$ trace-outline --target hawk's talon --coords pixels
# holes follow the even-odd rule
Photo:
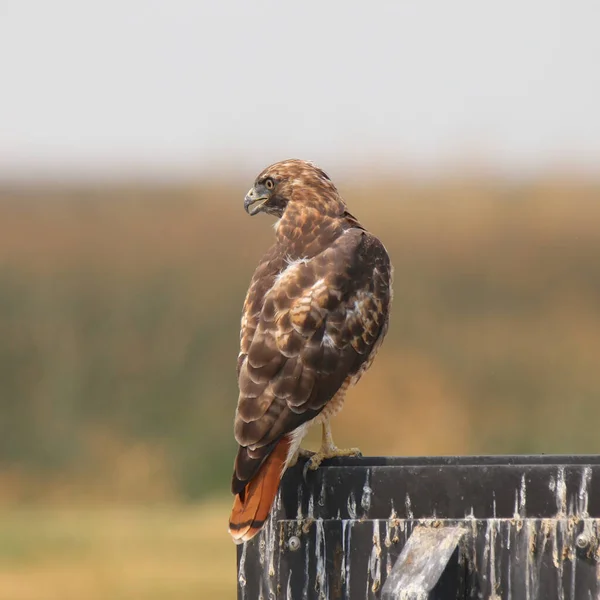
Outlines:
[[[298,449],[290,460],[288,466],[288,468],[294,467],[297,463],[300,458],[310,459],[316,452],[306,449],[302,448],[298,448]]]
[[[315,455],[317,453],[314,451],[302,448],[298,448],[298,455],[299,457],[308,459]]]
[[[308,473],[310,464],[310,460],[309,459],[304,465],[302,474],[305,484],[308,484]]]
[[[311,457],[307,462],[305,468],[312,470],[317,470],[323,461],[324,460],[339,457],[356,457],[363,456],[359,448],[352,448],[342,449],[335,447],[322,449]]]

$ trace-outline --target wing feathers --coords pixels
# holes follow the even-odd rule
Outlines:
[[[270,275],[262,268],[261,279],[252,283],[245,305],[247,309],[242,321],[247,327],[242,332],[242,356],[239,371],[240,396],[234,431],[238,443],[252,452],[271,447],[275,441],[317,415],[349,376],[359,372],[377,341],[385,332],[390,294],[390,272],[389,259],[379,241],[362,229],[354,228],[347,231],[319,254],[308,260],[288,261],[285,255],[269,257]],[[252,476],[251,468],[259,469],[261,462],[251,461],[235,476],[241,481]]]

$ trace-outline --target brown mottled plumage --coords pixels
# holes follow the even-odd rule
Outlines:
[[[339,450],[333,444],[328,421],[341,407],[346,389],[355,383],[370,365],[387,331],[391,294],[392,267],[384,246],[349,213],[335,186],[324,172],[310,163],[299,160],[286,160],[268,167],[259,176],[245,200],[245,209],[252,215],[265,212],[280,218],[276,228],[276,241],[263,258],[254,274],[244,303],[241,332],[241,351],[238,358],[238,377],[240,392],[233,430],[239,446],[231,486],[236,498],[230,522],[230,533],[238,544],[257,534],[268,516],[282,473],[297,457],[301,440],[309,423],[323,423],[323,448],[311,460],[315,469],[323,458],[357,453],[357,449]]]

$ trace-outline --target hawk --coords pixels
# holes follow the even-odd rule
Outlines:
[[[359,449],[338,449],[333,442],[330,420],[342,407],[347,389],[356,383],[371,364],[387,332],[392,292],[392,267],[385,247],[348,210],[336,187],[324,171],[307,161],[291,159],[271,165],[260,174],[245,198],[244,208],[252,216],[262,212],[276,217],[276,241],[264,256],[253,275],[243,308],[240,351],[237,365],[239,396],[234,424],[235,438],[239,445],[234,467],[232,489],[235,499],[228,530],[237,544],[247,541],[259,532],[268,516],[284,471],[296,462],[299,455],[311,455],[299,446],[310,424],[322,424],[322,447],[309,458],[308,468],[315,469],[327,458],[360,455]]]

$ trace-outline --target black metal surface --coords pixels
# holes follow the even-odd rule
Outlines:
[[[238,598],[250,600],[261,598],[310,599],[368,599],[381,597],[381,589],[415,527],[465,527],[467,532],[435,589],[423,598],[549,598],[599,598],[598,536],[600,529],[600,456],[545,456],[390,458],[335,459],[309,475],[304,482],[301,463],[286,474],[270,520],[261,534],[238,550]]]

